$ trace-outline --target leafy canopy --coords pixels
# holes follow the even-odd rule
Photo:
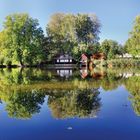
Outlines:
[[[76,14],[78,15],[71,14],[57,13],[52,16],[50,21],[48,24],[46,29],[47,31],[49,43],[47,44],[50,44],[48,48],[51,50],[53,55],[61,53],[69,53],[73,55],[76,59],[76,56],[80,56],[81,53],[86,52],[89,48],[89,46],[92,46],[98,42],[99,38],[98,36],[100,32],[100,24],[98,19],[95,15],[81,14]],[[54,49],[50,49],[51,47],[55,48],[56,51],[54,53]]]
[[[44,56],[42,44],[42,41],[44,37],[42,29],[39,26],[38,28],[39,24],[37,19],[30,18],[28,14],[14,14],[6,17],[6,19],[4,23],[4,28],[2,32],[0,34],[0,38],[2,38],[3,38],[3,41],[0,40],[0,48],[2,49],[1,54],[4,58],[6,63],[7,61],[13,63],[13,64],[28,65],[30,64],[31,65],[39,63],[43,58]]]
[[[134,57],[140,55],[140,16],[137,16],[134,22],[134,26],[131,32],[130,31],[130,36],[126,43],[125,47],[127,52],[133,55]]]

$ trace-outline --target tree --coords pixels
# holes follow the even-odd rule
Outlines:
[[[49,47],[50,46],[55,47],[57,51],[56,50],[55,54],[60,53],[69,53],[75,57],[73,58],[77,58],[79,57],[81,53],[86,52],[89,48],[87,47],[97,44],[97,43],[99,39],[98,35],[100,31],[100,24],[96,16],[95,15],[81,14],[75,15],[71,14],[55,13],[51,18],[51,19],[46,28],[48,37],[47,38],[51,39]],[[51,48],[52,52],[53,54],[54,52]],[[46,42],[47,45],[46,46],[49,44],[47,43]]]
[[[107,40],[107,39],[103,41],[101,45],[101,51],[105,54],[108,59],[116,58],[114,57],[118,54],[120,54],[121,45],[118,44],[118,42],[111,40]]]
[[[76,38],[74,29],[75,23],[75,19],[74,15],[70,14],[66,14],[66,15],[62,13],[57,13],[52,16],[50,21],[48,25],[47,26],[46,30],[47,30],[48,37],[51,38],[53,44],[54,42],[57,48],[58,50],[59,48],[59,52],[63,53],[65,52],[69,52],[70,49],[71,51],[71,47],[72,47],[74,43]]]
[[[140,16],[137,16],[134,22],[134,26],[132,31],[130,32],[130,36],[126,43],[125,47],[127,52],[133,55],[134,57],[140,55]]]
[[[30,18],[28,14],[14,14],[6,17],[6,21],[4,23],[4,28],[3,30],[5,39],[0,47],[2,46],[3,51],[1,52],[5,57],[9,59],[8,61],[11,61],[11,63],[15,64],[20,64],[21,66],[28,65],[32,65],[40,63],[44,58],[45,55],[43,50],[42,41],[44,37],[42,29],[39,26],[38,28],[39,24],[37,19]]]
[[[4,31],[1,31],[0,34],[0,65],[3,65],[5,60],[5,57],[3,53],[1,52],[3,52],[6,40],[6,35]]]
[[[98,18],[97,19],[96,15],[80,14],[79,13],[76,17],[76,30],[77,38],[79,43],[83,43],[87,45],[88,47],[89,43],[93,43],[93,44],[97,42],[98,42],[99,39],[98,35],[100,32],[100,24]]]
[[[95,14],[90,15],[86,14],[78,14],[75,19],[76,19],[75,23],[76,23],[75,27],[76,31],[75,30],[77,37],[77,43],[78,45],[73,47],[73,53],[72,53],[75,59],[76,57],[77,61],[81,56],[81,54],[85,53],[89,55],[93,54],[94,53],[98,52],[97,49],[99,49],[99,42],[98,44],[99,39],[100,27],[100,23],[98,19]]]

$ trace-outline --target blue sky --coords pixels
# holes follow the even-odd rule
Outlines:
[[[119,41],[120,43],[124,43],[127,39],[128,35],[132,28],[133,22],[136,16],[140,14],[140,0],[1,0],[0,3],[0,29],[2,29],[2,25],[5,17],[10,14],[15,13],[22,13],[20,12],[28,13],[33,17],[38,19],[40,23],[40,25],[43,29],[45,32],[45,27],[49,20],[51,15],[56,12],[62,12],[69,13],[67,12],[74,13],[95,13],[98,17],[102,25],[100,37],[101,41],[105,39],[111,39]]]

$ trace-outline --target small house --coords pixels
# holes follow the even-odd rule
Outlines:
[[[65,55],[59,55],[59,56],[55,58],[55,64],[73,64],[74,63],[74,59],[72,58],[73,57],[67,54],[63,54]]]

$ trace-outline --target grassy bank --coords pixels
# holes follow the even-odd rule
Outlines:
[[[113,59],[111,60],[94,60],[94,65],[98,67],[100,66],[109,67],[109,68],[112,67],[122,67],[123,68],[128,67],[132,68],[130,67],[140,67],[140,59]]]

